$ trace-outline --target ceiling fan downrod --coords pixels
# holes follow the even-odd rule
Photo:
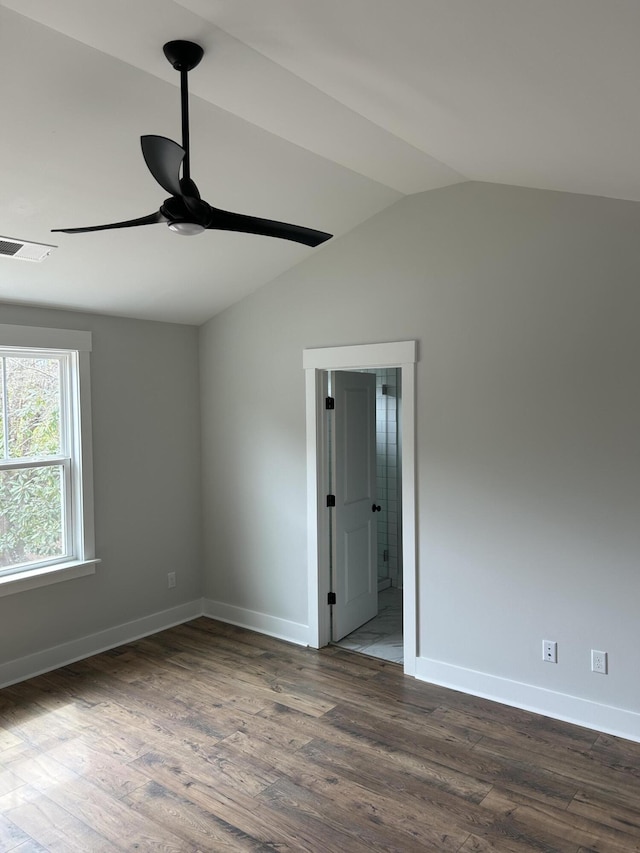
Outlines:
[[[162,46],[165,56],[175,70],[180,71],[181,89],[181,111],[182,133],[182,146],[185,152],[183,163],[183,179],[190,181],[190,150],[189,127],[188,96],[188,72],[199,64],[204,54],[203,48],[195,43],[183,40],[173,40]]]

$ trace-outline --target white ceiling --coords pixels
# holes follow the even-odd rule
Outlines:
[[[640,200],[640,2],[631,0],[204,0],[0,0],[0,72],[3,83],[0,141],[0,235],[59,245],[41,265],[0,258],[0,299],[177,322],[200,323],[315,252],[325,251],[265,237],[215,232],[186,240],[161,225],[80,235],[50,234],[50,228],[92,225],[133,218],[157,211],[166,194],[146,171],[138,137],[150,132],[180,140],[179,76],[165,60],[161,45],[174,38],[194,39],[206,49],[202,63],[190,74],[192,173],[205,199],[217,207],[297,223],[341,235],[403,196],[471,179]]]

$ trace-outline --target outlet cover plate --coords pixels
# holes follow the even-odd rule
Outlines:
[[[605,651],[591,649],[591,668],[593,672],[604,674],[608,674],[608,653]]]
[[[542,645],[542,657],[544,661],[553,663],[557,663],[557,642],[553,641],[543,640]]]

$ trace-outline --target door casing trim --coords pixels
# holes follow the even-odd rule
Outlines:
[[[329,591],[329,515],[324,504],[327,488],[328,453],[324,402],[327,395],[327,371],[393,367],[401,369],[402,405],[401,437],[402,441],[402,508],[404,655],[404,673],[415,676],[418,647],[417,624],[417,572],[416,463],[415,442],[417,341],[406,341],[308,349],[303,350],[303,368],[305,372],[306,410],[308,608],[309,645],[317,649],[330,642],[330,614],[327,596]]]

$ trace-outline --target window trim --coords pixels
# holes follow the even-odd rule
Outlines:
[[[90,332],[84,331],[0,324],[0,347],[14,347],[26,350],[57,350],[70,351],[75,362],[76,393],[70,395],[71,404],[78,407],[71,419],[80,451],[80,466],[72,466],[72,470],[78,479],[74,484],[77,500],[78,523],[73,525],[75,559],[24,569],[0,576],[0,597],[10,594],[94,573],[98,560],[95,555],[95,542],[90,377],[90,355],[92,348],[92,336]]]

